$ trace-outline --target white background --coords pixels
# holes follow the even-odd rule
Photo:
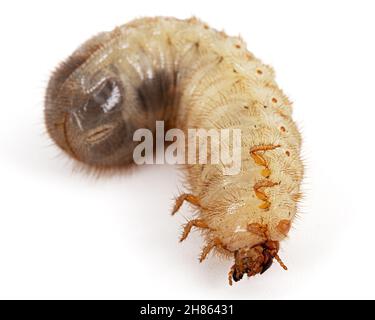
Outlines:
[[[125,299],[148,298],[204,299],[323,298],[375,298],[374,245],[375,241],[375,169],[374,144],[375,88],[374,1],[161,1],[76,1],[34,1],[2,2],[0,6],[0,90],[1,94],[0,153],[0,298],[106,298]],[[289,240],[282,244],[281,256],[290,269],[286,273],[276,263],[266,274],[228,286],[227,273],[233,261],[222,261],[212,256],[200,265],[197,258],[203,244],[198,232],[193,232],[186,242],[179,244],[180,225],[191,215],[187,205],[174,219],[169,215],[173,197],[181,186],[181,178],[176,168],[166,166],[141,168],[132,174],[97,179],[71,170],[74,166],[52,144],[45,133],[43,121],[43,95],[50,73],[56,65],[86,39],[100,31],[109,30],[135,17],[163,15],[185,18],[195,15],[214,27],[244,38],[250,51],[275,68],[278,82],[294,103],[294,116],[301,128],[304,138],[303,155],[307,169],[304,184],[305,199]]]

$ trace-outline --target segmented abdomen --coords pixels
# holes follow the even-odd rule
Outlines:
[[[185,129],[192,128],[216,129],[237,128],[242,130],[242,169],[238,175],[228,176],[224,175],[220,165],[187,165],[187,181],[193,195],[199,199],[200,204],[198,208],[201,218],[206,221],[209,227],[204,229],[209,242],[217,238],[231,251],[246,246],[254,245],[263,239],[263,235],[256,234],[247,226],[257,224],[267,226],[272,240],[281,240],[286,236],[296,212],[303,169],[299,156],[301,142],[300,135],[291,117],[292,105],[275,83],[273,70],[262,63],[247,51],[245,43],[241,39],[227,36],[210,28],[195,19],[187,21],[165,20],[157,22],[157,37],[150,41],[161,44],[161,61],[169,66],[168,73],[177,74],[177,86],[175,90],[177,104],[169,106],[174,116],[172,126]],[[155,27],[150,25],[150,32],[155,32]]]
[[[280,240],[285,237],[295,213],[303,171],[299,156],[301,139],[298,131],[291,118],[292,105],[275,83],[273,70],[262,63],[247,51],[245,43],[239,38],[227,36],[194,19],[183,21],[173,19],[161,20],[151,20],[134,23],[134,28],[138,28],[134,42],[129,37],[132,31],[125,31],[124,39],[137,54],[137,61],[125,62],[132,67],[135,74],[133,83],[138,82],[141,88],[149,80],[153,87],[162,89],[169,85],[169,92],[173,94],[164,105],[146,104],[157,118],[160,117],[159,109],[160,105],[164,113],[161,118],[171,122],[169,126],[186,129],[193,128],[215,129],[230,128],[237,128],[242,130],[242,169],[238,175],[225,176],[219,165],[195,165],[187,166],[187,180],[193,194],[200,199],[200,214],[210,227],[205,231],[209,241],[218,238],[232,250],[259,242],[259,235],[255,235],[248,229],[248,225],[256,223],[268,226],[272,240]],[[159,101],[153,97],[159,95],[161,91],[146,90],[152,102]],[[123,72],[128,75],[129,66]],[[163,82],[160,78],[169,79]],[[129,61],[131,56],[127,55]]]

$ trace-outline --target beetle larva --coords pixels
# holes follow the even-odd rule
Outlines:
[[[164,120],[168,128],[179,128],[185,131],[189,128],[238,128],[242,131],[241,146],[241,171],[235,175],[224,175],[221,169],[222,164],[198,164],[186,165],[186,177],[189,193],[184,193],[176,199],[173,214],[177,212],[185,200],[197,209],[198,216],[185,225],[181,240],[185,239],[193,227],[201,230],[207,242],[199,259],[203,261],[211,250],[228,257],[234,258],[234,264],[229,273],[229,282],[241,280],[244,274],[252,276],[267,270],[275,258],[285,270],[286,268],[278,256],[279,244],[287,235],[296,212],[303,170],[300,155],[301,139],[295,123],[291,120],[292,107],[288,99],[276,85],[273,70],[247,51],[245,43],[239,37],[230,37],[209,27],[197,19],[180,20],[172,18],[145,18],[134,21],[107,33],[101,33],[85,43],[68,58],[51,77],[46,94],[45,115],[47,129],[54,142],[74,159],[99,169],[127,167],[134,162],[132,154],[136,144],[133,140],[133,134],[137,128],[155,129],[156,120]]]

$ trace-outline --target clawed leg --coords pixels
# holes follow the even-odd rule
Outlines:
[[[269,178],[271,174],[271,171],[267,162],[263,155],[258,152],[263,152],[276,149],[277,148],[281,147],[281,145],[258,145],[260,146],[255,146],[250,149],[250,154],[253,159],[255,162],[257,164],[264,167],[264,168],[261,172],[262,176],[266,178]]]
[[[214,240],[208,243],[203,249],[199,260],[201,261],[199,262],[203,262],[203,261],[207,256],[211,250],[215,247],[220,247],[224,249],[226,249],[225,248],[219,239],[214,239]]]
[[[191,194],[189,194],[183,193],[185,194],[181,194],[176,200],[174,207],[172,211],[172,215],[174,215],[180,208],[184,202],[185,201],[186,201],[194,205],[199,206],[199,201],[197,197]]]
[[[193,226],[194,227],[201,228],[205,229],[209,227],[208,226],[203,220],[199,219],[195,219],[188,222],[184,227],[183,235],[182,236],[180,240],[180,242],[181,242],[186,239],[190,232]]]

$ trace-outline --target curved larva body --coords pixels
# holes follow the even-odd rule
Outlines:
[[[238,37],[230,37],[207,26],[196,19],[191,19],[184,21],[170,18],[138,19],[107,34],[101,34],[83,45],[52,77],[47,93],[46,104],[46,123],[51,136],[59,146],[76,159],[98,167],[117,167],[131,163],[131,154],[134,147],[132,136],[135,129],[144,127],[154,129],[155,120],[165,120],[168,127],[209,129],[238,128],[242,133],[242,159],[241,172],[236,175],[224,175],[220,165],[200,164],[186,166],[186,176],[190,193],[177,198],[175,213],[185,199],[197,208],[198,217],[186,226],[183,239],[187,236],[191,227],[202,228],[208,243],[202,254],[202,260],[212,248],[236,259],[230,275],[236,282],[245,274],[251,275],[264,272],[277,257],[278,243],[286,237],[296,212],[303,170],[300,158],[300,135],[291,117],[292,105],[275,83],[273,70],[262,63],[247,51],[245,43]],[[90,99],[102,82],[109,88],[120,92],[119,110],[112,116],[110,125],[106,119],[95,126],[82,115],[92,103]],[[112,141],[106,142],[106,137],[113,135]],[[85,121],[90,124],[86,130]],[[86,109],[80,110],[82,103]]]

